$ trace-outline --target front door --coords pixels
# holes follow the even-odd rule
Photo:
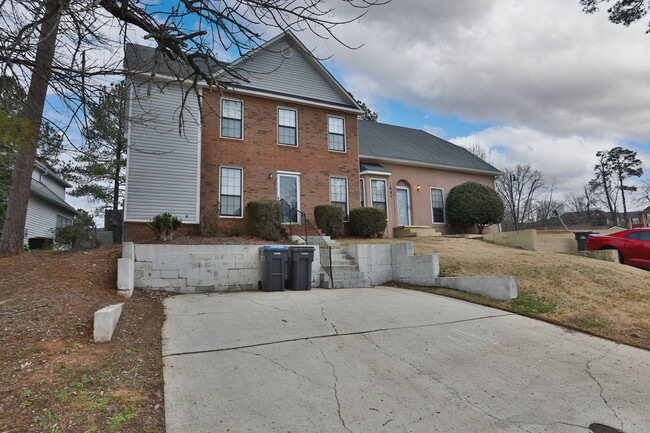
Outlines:
[[[279,173],[277,177],[278,179],[278,199],[284,200],[283,205],[283,223],[300,223],[300,216],[296,209],[300,209],[300,176],[296,174]]]
[[[398,223],[399,226],[411,225],[410,210],[410,201],[409,192],[408,188],[401,187],[397,187],[396,190],[397,207]]]

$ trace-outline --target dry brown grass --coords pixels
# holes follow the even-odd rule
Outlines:
[[[518,278],[518,299],[508,302],[496,301],[447,289],[422,289],[463,299],[526,315],[646,349],[650,349],[650,272],[620,264],[562,254],[527,251],[493,245],[475,239],[440,237],[407,239],[414,242],[415,254],[439,253],[441,276],[484,276],[513,275]],[[387,243],[404,241],[394,240],[347,241],[342,243]]]

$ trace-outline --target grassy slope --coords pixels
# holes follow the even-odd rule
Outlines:
[[[484,276],[513,275],[518,277],[518,299],[508,302],[496,301],[447,289],[425,289],[430,291],[504,309],[555,323],[628,344],[650,349],[650,272],[620,264],[561,254],[526,251],[488,244],[476,239],[432,237],[428,238],[412,238],[416,254],[439,253],[441,276]],[[368,242],[399,242],[404,240],[374,241]]]

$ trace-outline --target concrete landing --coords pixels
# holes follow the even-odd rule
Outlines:
[[[650,403],[646,397],[650,384],[650,353],[498,310],[430,294],[390,288],[380,287],[350,291],[258,292],[177,296],[165,300],[167,319],[163,331],[163,349],[167,432],[424,432],[457,432],[480,431],[519,432],[587,432],[591,423],[603,423],[630,433],[650,431]]]

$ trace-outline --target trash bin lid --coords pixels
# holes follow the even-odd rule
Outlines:
[[[263,246],[259,248],[261,249],[286,249],[289,247],[285,246],[277,245],[279,246]]]

